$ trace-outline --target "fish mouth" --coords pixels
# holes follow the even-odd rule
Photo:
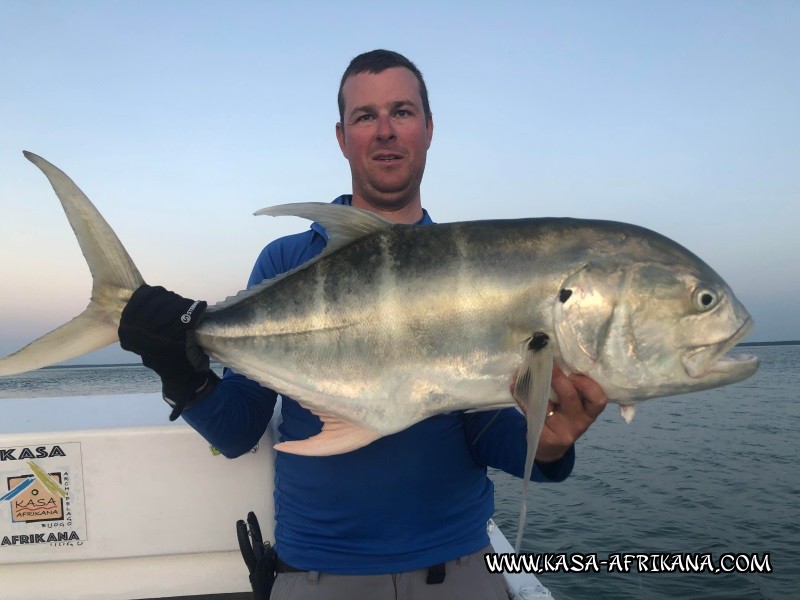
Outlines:
[[[747,353],[732,355],[727,354],[749,333],[753,326],[753,320],[749,317],[732,336],[719,344],[692,349],[682,357],[682,363],[688,375],[694,379],[701,379],[712,378],[731,383],[743,380],[755,373],[759,366],[759,360],[757,356]]]

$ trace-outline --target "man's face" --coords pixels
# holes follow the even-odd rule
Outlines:
[[[426,120],[423,110],[418,81],[412,72],[402,67],[394,67],[377,74],[363,73],[348,77],[342,89],[344,104],[343,123],[337,124],[336,133],[342,153],[350,163],[353,186],[353,205],[388,212],[393,212],[420,206],[420,186],[433,131],[433,122]]]

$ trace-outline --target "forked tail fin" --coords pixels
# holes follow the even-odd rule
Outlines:
[[[24,155],[42,171],[51,183],[61,203],[87,261],[93,280],[90,304],[79,316],[0,361],[0,376],[30,371],[81,355],[118,341],[117,332],[121,312],[131,295],[144,281],[129,255],[112,229],[86,196],[66,174],[43,158],[26,151]]]

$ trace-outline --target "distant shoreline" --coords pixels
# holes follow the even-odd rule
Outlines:
[[[60,369],[83,368],[91,368],[134,367],[142,367],[142,362],[135,362],[133,363],[98,363],[86,364],[64,365],[55,365],[43,367],[41,369]],[[212,360],[210,363],[212,367],[217,366],[221,367],[222,365]]]
[[[800,345],[800,340],[789,340],[787,341],[777,341],[755,342],[748,342],[737,344],[737,347],[742,346],[770,346],[793,345]]]
[[[142,366],[140,362],[134,363],[113,363],[89,364],[67,365],[59,365],[43,367],[45,369],[68,369],[73,368],[126,367],[133,367]],[[800,345],[800,340],[788,340],[784,341],[770,341],[748,342],[737,344],[737,347],[779,346]],[[212,365],[221,366],[213,360]]]

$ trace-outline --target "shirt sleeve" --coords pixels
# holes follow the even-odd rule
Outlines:
[[[523,477],[525,459],[527,448],[526,436],[527,426],[524,416],[514,407],[495,411],[486,411],[464,414],[464,425],[468,443],[474,457],[480,464],[502,470],[517,477]],[[565,480],[570,474],[574,466],[575,453],[573,444],[561,459],[550,463],[534,463],[531,480],[541,482],[559,482]]]

